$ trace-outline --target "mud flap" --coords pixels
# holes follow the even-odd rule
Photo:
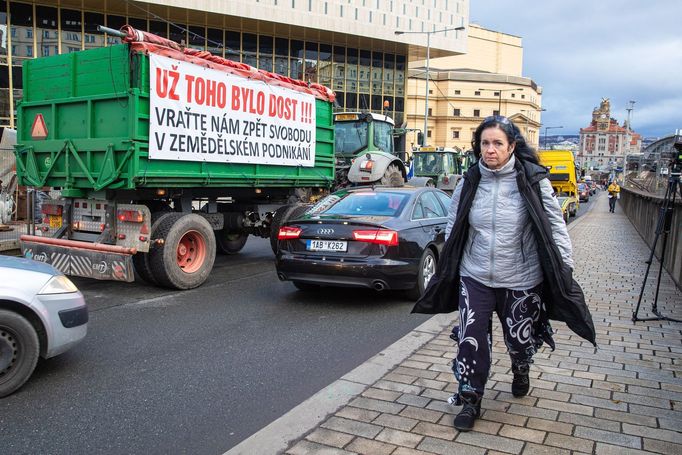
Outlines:
[[[67,275],[91,278],[101,280],[111,280],[133,282],[134,278],[132,255],[112,252],[107,252],[24,241],[21,241],[21,249],[23,257],[50,264]]]

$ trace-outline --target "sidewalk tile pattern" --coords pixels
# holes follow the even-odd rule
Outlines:
[[[440,454],[640,454],[649,453],[682,455],[682,323],[670,321],[632,321],[643,279],[650,250],[622,212],[608,213],[607,198],[600,195],[589,212],[568,225],[573,244],[577,280],[582,286],[595,323],[599,348],[595,349],[560,323],[554,322],[556,350],[542,349],[536,356],[531,371],[531,392],[521,400],[510,395],[511,378],[510,362],[496,321],[491,374],[482,406],[482,416],[471,433],[459,433],[451,424],[459,408],[448,405],[445,399],[458,389],[450,369],[456,349],[449,337],[449,328],[440,333],[302,439],[292,442],[285,454],[366,454],[415,455]],[[663,315],[682,320],[682,293],[664,271],[661,282],[658,307]],[[654,259],[644,291],[643,302],[638,314],[640,318],[653,317],[651,311],[659,265]]]

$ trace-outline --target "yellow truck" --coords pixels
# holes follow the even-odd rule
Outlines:
[[[575,216],[579,205],[577,175],[573,153],[569,150],[539,150],[540,163],[547,168],[549,172],[549,178],[556,194],[560,201],[565,220],[568,221],[569,216]]]

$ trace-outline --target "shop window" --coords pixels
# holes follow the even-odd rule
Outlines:
[[[111,15],[106,15],[106,26],[113,29],[118,30],[127,23],[125,16]],[[110,35],[106,35],[106,41],[107,45],[121,44],[121,39]]]
[[[283,38],[275,37],[275,46],[274,48],[275,54],[274,71],[279,74],[286,76],[290,75],[289,74],[289,41],[287,38]]]
[[[241,36],[239,32],[231,31],[225,31],[225,58],[237,62],[241,61]]]
[[[105,24],[104,16],[103,14],[97,13],[85,12],[83,16],[84,24],[84,45],[85,49],[103,47],[105,42],[105,35],[97,30],[97,27]]]
[[[291,40],[290,43],[291,54],[290,55],[290,77],[297,79],[302,80],[304,75],[303,73],[304,69],[304,45],[303,41],[297,40]]]
[[[370,93],[370,84],[371,74],[370,72],[372,57],[371,51],[361,50],[360,53],[358,73],[359,79],[359,89],[360,93]]]
[[[396,58],[395,86],[395,92],[396,96],[404,96],[405,76],[405,56],[399,54]]]
[[[317,83],[318,79],[318,59],[319,57],[318,44],[313,42],[305,42],[305,76],[304,80],[307,82]]]
[[[263,70],[268,71],[273,71],[273,36],[259,35],[259,46],[258,67]]]
[[[394,90],[395,72],[395,54],[385,54],[384,59],[384,85],[383,89],[384,93],[389,94],[393,94]]]
[[[170,24],[169,29],[169,34],[168,38],[173,41],[179,44],[186,46],[188,41],[187,40],[187,24]]]
[[[223,55],[223,31],[219,29],[209,28],[208,27],[206,36],[207,40],[207,50],[214,55],[221,56]]]
[[[361,67],[360,65],[359,50],[355,48],[347,48],[347,63],[345,68],[346,90],[353,92],[357,92],[368,93],[369,91],[368,78],[367,81],[367,90],[363,89],[363,83],[358,81],[359,79],[362,81],[364,77],[364,73],[360,75]],[[369,70],[369,66],[367,66],[367,71]]]
[[[332,46],[327,44],[320,44],[319,49],[319,57],[318,78],[320,84],[326,87],[331,87],[332,83],[332,72],[333,68],[332,61]]]
[[[358,102],[357,107],[362,110],[370,110],[371,105],[370,104],[370,95],[368,94],[360,94],[358,98]]]
[[[345,54],[346,50],[345,47],[339,46],[334,46],[333,51],[333,65],[332,63],[333,71],[333,85],[332,89],[335,91],[345,91],[345,79],[346,75]],[[357,67],[357,63],[355,66]]]
[[[188,47],[198,50],[205,50],[206,41],[205,38],[206,35],[204,27],[194,26],[190,26],[188,30]]]
[[[382,112],[383,110],[383,102],[381,94],[377,94],[379,95],[372,95],[371,98],[371,109],[376,112]]]
[[[7,29],[7,14],[4,12],[0,12],[0,63],[7,63],[7,51],[8,53],[7,44],[7,35],[6,37]],[[14,27],[12,27],[11,31],[14,31]],[[14,42],[14,36],[13,39]]]
[[[257,53],[258,47],[257,40],[258,38],[256,34],[246,33],[242,33],[242,62],[257,68]]]
[[[168,24],[162,21],[150,20],[149,23],[149,32],[158,36],[165,38],[167,38],[168,34]]]
[[[148,31],[148,27],[147,20],[145,19],[130,17],[128,17],[127,22],[127,24],[138,30],[144,31]]]
[[[383,65],[383,53],[379,52],[372,52],[372,87],[371,89],[372,93],[382,93]]]
[[[81,11],[62,9],[61,12],[61,44],[63,53],[81,51],[81,42],[82,16]]]
[[[345,102],[345,108],[349,110],[352,110],[357,109],[357,93],[346,93]]]

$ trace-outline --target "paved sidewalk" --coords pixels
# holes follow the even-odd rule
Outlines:
[[[598,351],[568,330],[564,324],[554,322],[556,351],[545,348],[536,355],[531,371],[531,394],[519,400],[510,394],[510,363],[496,323],[492,373],[482,405],[484,411],[473,432],[461,433],[452,427],[453,415],[460,410],[445,403],[456,387],[450,365],[456,348],[448,336],[456,315],[438,315],[404,338],[227,453],[232,454],[369,454],[373,455],[470,454],[626,454],[645,453],[682,454],[682,323],[659,321],[633,323],[631,319],[638,298],[650,250],[620,209],[610,214],[604,192],[591,199],[589,212],[568,225],[573,244],[577,279],[583,287],[597,329]],[[658,307],[664,315],[682,319],[682,295],[666,273],[662,280]],[[649,317],[659,263],[653,263],[639,317]]]

